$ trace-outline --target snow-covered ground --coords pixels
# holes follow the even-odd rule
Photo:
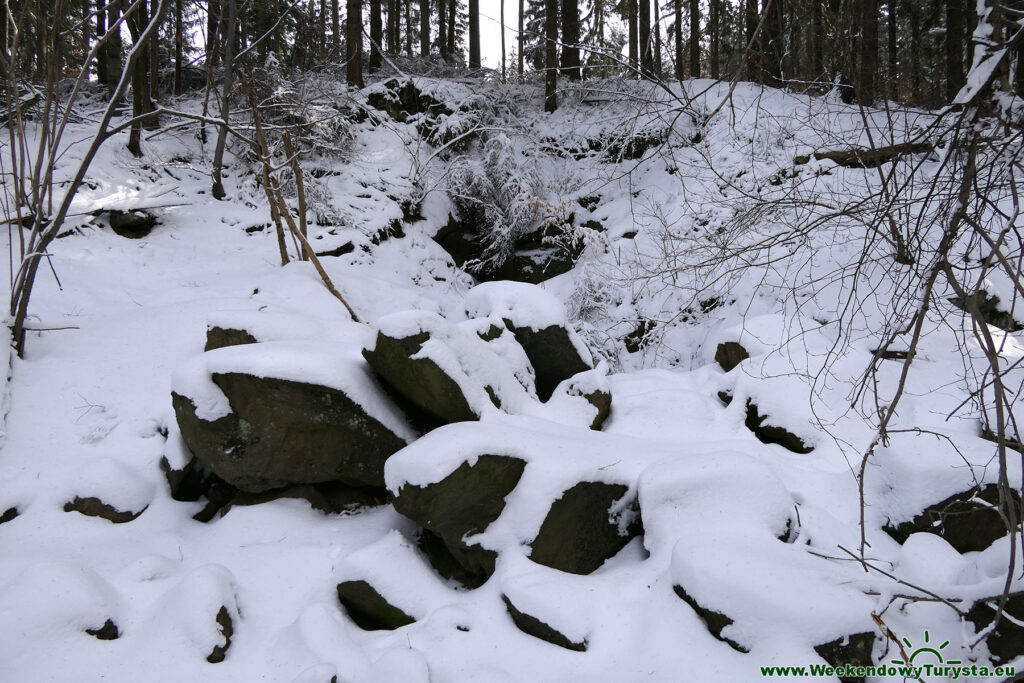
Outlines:
[[[962,555],[935,534],[914,534],[902,546],[881,530],[948,496],[998,479],[993,444],[980,438],[979,414],[969,404],[972,349],[942,311],[928,322],[887,446],[878,448],[864,478],[865,530],[871,572],[853,558],[861,547],[860,459],[874,436],[874,406],[857,390],[872,353],[905,304],[893,261],[853,269],[868,239],[853,218],[782,241],[741,269],[722,247],[770,241],[808,198],[838,205],[869,191],[878,173],[795,156],[866,142],[862,114],[831,99],[787,94],[742,83],[713,121],[700,129],[689,113],[710,113],[727,94],[727,85],[696,80],[675,97],[636,86],[625,99],[604,85],[568,93],[554,115],[539,113],[540,95],[530,86],[431,83],[448,101],[489,102],[482,126],[505,135],[550,213],[600,221],[604,231],[579,231],[586,246],[574,269],[544,283],[609,376],[612,413],[600,432],[533,399],[421,436],[387,463],[388,486],[431,483],[482,452],[511,454],[529,463],[500,520],[474,540],[500,553],[494,576],[473,591],[438,576],[415,545],[419,527],[387,505],[327,516],[292,498],[236,508],[206,524],[191,519],[204,505],[172,500],[159,460],[180,468],[189,460],[171,408],[171,377],[202,354],[208,322],[267,319],[261,339],[303,359],[300,378],[309,381],[335,357],[356,365],[383,317],[388,325],[519,312],[532,301],[546,322],[563,315],[546,300],[486,298],[433,239],[452,207],[444,191],[451,158],[418,139],[413,124],[359,122],[344,157],[303,162],[332,172],[310,181],[339,219],[336,226],[310,225],[313,248],[328,250],[352,241],[354,250],[321,262],[363,323],[353,323],[307,261],[280,266],[273,229],[246,231],[269,221],[263,193],[241,159],[229,162],[226,201],[209,195],[208,153],[189,132],[157,136],[136,160],[114,139],[94,163],[68,234],[51,245],[50,267],[40,271],[25,359],[14,359],[7,394],[6,436],[0,455],[0,513],[14,507],[18,515],[0,527],[0,681],[294,681],[304,683],[418,681],[758,681],[764,666],[824,664],[814,646],[878,628],[872,614],[912,646],[949,641],[943,659],[990,665],[973,627],[946,604],[900,597],[929,591],[965,604],[1004,590],[1010,538]],[[528,548],[552,499],[578,481],[623,482],[638,501],[644,532],[591,575],[569,574],[529,561]],[[336,585],[347,579],[365,579],[417,621],[392,631],[364,631],[337,601]],[[640,158],[610,163],[599,154],[554,156],[551,145],[578,150],[589,139],[628,129],[664,133],[667,141]],[[153,207],[161,222],[140,241],[118,237],[88,210]],[[804,455],[760,441],[745,425],[747,402],[814,448]],[[902,110],[891,119],[873,114],[872,143],[904,139],[931,122],[930,113]],[[510,617],[502,596],[587,650],[575,652],[524,634]],[[67,503],[92,497],[139,516],[123,524],[64,510]],[[404,236],[373,243],[418,188],[426,191],[419,220],[402,222]],[[717,639],[674,587],[732,620]],[[727,374],[714,360],[717,344],[738,341],[751,356]],[[223,662],[206,661],[225,636],[216,616],[223,606],[234,630]],[[877,395],[891,395],[901,364],[884,360]],[[900,651],[879,636],[873,661],[890,664]],[[87,635],[109,619],[120,633],[113,641]],[[1005,336],[1009,362],[1024,354],[1017,335]],[[637,328],[651,331],[632,351],[625,341]],[[1020,463],[1010,462],[1011,484],[1020,489]],[[258,373],[268,355],[255,353],[248,368]],[[345,369],[320,381],[345,386]]]

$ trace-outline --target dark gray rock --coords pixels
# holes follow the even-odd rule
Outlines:
[[[618,524],[611,519],[611,508],[626,495],[628,489],[625,485],[594,482],[581,482],[564,492],[551,506],[531,547],[530,559],[540,564],[575,574],[589,574],[624,547],[640,530],[634,527],[620,533]]]
[[[722,368],[725,372],[729,372],[745,359],[749,358],[749,354],[743,346],[736,342],[725,342],[717,345],[715,356],[715,360]]]
[[[484,454],[478,457],[474,465],[464,463],[441,481],[421,487],[406,484],[398,492],[393,502],[395,509],[441,539],[451,556],[470,574],[488,578],[494,571],[496,553],[478,546],[467,545],[463,540],[465,536],[483,532],[504,510],[506,497],[517,485],[527,464],[519,458]]]
[[[220,631],[221,635],[224,639],[223,643],[215,646],[206,659],[209,663],[219,663],[223,662],[230,647],[233,634],[233,623],[230,614],[225,606],[221,606],[217,613],[215,619]]]
[[[806,454],[813,451],[814,447],[808,445],[799,437],[782,427],[770,424],[766,424],[767,416],[761,415],[758,410],[758,406],[748,399],[746,405],[746,413],[745,426],[752,431],[761,442],[767,444],[777,444],[795,453]]]
[[[415,619],[391,604],[375,589],[368,582],[361,580],[341,582],[337,586],[337,593],[340,601],[353,621],[363,630],[392,630],[415,622]]]
[[[140,210],[130,211],[110,210],[109,215],[109,222],[112,230],[120,236],[131,239],[139,239],[148,235],[157,222],[157,218],[153,214]]]
[[[536,392],[541,401],[546,401],[560,383],[578,373],[591,369],[590,363],[582,357],[573,342],[568,329],[558,325],[552,325],[539,330],[523,327],[516,328],[509,325],[526,354],[535,371],[535,382]]]
[[[1024,619],[1024,591],[1009,594],[1004,608],[1005,614],[1013,618],[1002,617],[994,630],[987,635],[985,640],[995,663],[1000,664],[1018,658],[1024,651],[1024,627],[1019,625]],[[971,622],[979,633],[990,625],[996,615],[1000,596],[995,596],[989,599],[978,601],[966,615],[966,620]]]
[[[723,630],[734,622],[728,616],[701,605],[685,591],[682,586],[673,586],[674,592],[702,619],[711,635],[717,639],[727,644],[735,650],[745,654],[749,650],[736,642],[722,635]]]
[[[831,666],[837,668],[850,666],[855,667],[866,667],[873,666],[872,652],[876,636],[872,631],[855,634],[819,645],[814,648],[818,655]],[[864,683],[865,676],[842,676],[838,679],[843,683]]]
[[[100,627],[85,629],[86,633],[100,640],[115,640],[120,637],[120,633],[118,627],[111,619],[107,619]]]
[[[0,516],[0,524],[6,523],[11,521],[19,515],[19,510],[15,507],[11,507],[4,511]]]
[[[76,496],[73,500],[66,503],[62,509],[66,512],[78,512],[83,515],[103,518],[113,523],[124,523],[132,521],[144,512],[146,507],[136,511],[121,511],[95,497],[89,497],[83,498]]]
[[[273,378],[262,378],[240,373],[212,374],[212,379],[228,399],[233,412],[214,421],[200,420],[191,399],[172,392],[172,403],[184,441],[195,456],[217,476],[242,491],[257,493],[294,484],[312,484],[332,481],[355,487],[384,487],[383,466],[388,456],[405,446],[405,442],[338,389]]]
[[[478,418],[477,413],[472,409],[457,382],[449,376],[430,358],[413,358],[430,337],[427,332],[404,338],[392,338],[379,331],[373,349],[364,349],[363,355],[374,370],[389,387],[421,410],[444,422],[472,421]]]
[[[250,332],[240,329],[224,328],[217,326],[208,326],[206,334],[207,339],[204,351],[210,351],[216,349],[225,347],[257,343],[258,341]]]
[[[514,605],[508,597],[503,595],[502,597],[508,612],[516,626],[522,632],[552,644],[572,651],[583,652],[587,650],[587,642],[574,642],[564,635],[539,619],[521,611]]]
[[[894,526],[890,524],[883,529],[901,545],[912,533],[925,532],[939,535],[960,553],[985,550],[996,540],[1005,536],[1009,533],[999,513],[999,490],[997,485],[990,484],[980,489],[973,489],[955,494],[928,507],[913,519]],[[1020,493],[1013,489],[1010,493],[1010,502],[1021,510]]]

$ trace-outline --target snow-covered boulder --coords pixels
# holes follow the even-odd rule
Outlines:
[[[985,550],[995,541],[1006,536],[1008,531],[1000,509],[1000,495],[998,486],[992,483],[980,488],[973,488],[953,495],[930,505],[911,520],[891,520],[884,530],[899,543],[905,543],[914,533],[929,533],[939,535],[959,553]],[[1015,507],[1020,510],[1020,495],[1015,489],[1010,492]]]
[[[625,443],[590,430],[531,418],[496,414],[480,422],[452,424],[434,431],[392,457],[386,465],[388,487],[395,496],[395,509],[441,538],[450,554],[468,571],[484,578],[493,572],[499,554],[508,551],[564,572],[584,574],[594,571],[618,551],[639,531],[633,486],[646,458],[661,455],[656,448],[636,458],[623,457]]]
[[[523,353],[507,344],[497,345],[481,338],[478,321],[454,324],[434,313],[422,311],[406,311],[386,316],[378,321],[378,334],[372,348],[365,349],[363,355],[386,384],[421,410],[444,422],[473,421],[489,410],[501,409],[511,412],[521,412],[530,400],[530,387],[524,386],[524,381],[528,383],[528,361]]]
[[[415,436],[404,417],[389,400],[363,362],[346,350],[309,342],[272,342],[217,349],[198,356],[173,374],[172,401],[183,439],[194,455],[221,478],[241,490],[256,493],[293,484],[339,482],[348,485],[378,487],[383,484],[383,462]]]
[[[538,397],[546,401],[562,381],[593,367],[593,359],[588,349],[572,328],[567,323],[563,304],[554,296],[538,286],[520,282],[496,281],[479,285],[468,292],[465,301],[467,315],[474,318],[494,318],[502,320],[514,333],[517,340],[523,348],[535,372],[535,384]]]

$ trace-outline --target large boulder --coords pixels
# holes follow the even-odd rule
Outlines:
[[[514,412],[520,410],[528,400],[531,388],[523,370],[528,364],[525,355],[519,350],[520,358],[509,357],[507,345],[500,348],[481,338],[478,321],[454,324],[431,312],[408,311],[387,316],[378,321],[378,333],[372,348],[364,349],[363,355],[376,372],[390,388],[421,410],[444,422],[474,421],[487,411],[497,408]]]
[[[626,485],[597,482],[581,482],[565,491],[551,506],[531,547],[530,559],[540,564],[575,574],[589,574],[624,547],[639,531],[638,524],[622,530],[614,520],[616,510],[629,491]]]
[[[587,575],[624,547],[641,529],[631,485],[646,456],[659,457],[657,449],[636,458],[623,458],[622,443],[581,427],[571,427],[543,420],[499,414],[479,423],[459,423],[440,428],[394,455],[385,468],[396,510],[419,524],[431,534],[421,546],[429,554],[437,536],[443,543],[444,556],[433,562],[447,576],[457,577],[460,572],[450,569],[454,561],[470,574],[485,578],[492,574],[498,554],[507,551],[563,572]]]
[[[219,477],[242,491],[257,493],[294,484],[337,482],[356,487],[382,487],[384,461],[414,436],[404,418],[388,400],[368,370],[358,359],[319,344],[302,342],[274,342],[224,348],[204,353],[174,374],[172,402],[184,442],[196,457]]]
[[[479,285],[468,292],[464,302],[469,317],[499,319],[512,331],[525,352],[535,372],[536,395],[545,402],[561,382],[593,367],[592,355],[567,322],[564,307],[558,299],[538,286],[508,281],[496,281]]]
[[[415,521],[442,540],[445,547],[456,561],[470,573],[479,576],[489,576],[494,570],[496,552],[465,541],[466,537],[483,532],[498,518],[505,506],[505,499],[514,489],[522,476],[526,463],[518,458],[484,454],[476,458],[473,464],[464,462],[438,482],[424,485],[405,484],[395,492],[394,506],[397,511]]]
[[[998,485],[990,484],[979,489],[975,488],[955,494],[929,506],[913,519],[887,525],[884,529],[893,539],[902,544],[914,533],[925,532],[940,535],[959,553],[985,550],[996,540],[1009,534],[999,508],[1000,498]],[[1015,489],[1010,492],[1010,501],[1020,510],[1020,495]]]

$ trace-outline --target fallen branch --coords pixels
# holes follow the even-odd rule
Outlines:
[[[794,165],[803,165],[809,163],[812,157],[816,160],[829,160],[841,166],[853,168],[873,168],[889,162],[900,156],[931,153],[936,148],[930,143],[906,142],[893,145],[873,148],[855,148],[814,152],[812,155],[799,155],[794,158]]]

